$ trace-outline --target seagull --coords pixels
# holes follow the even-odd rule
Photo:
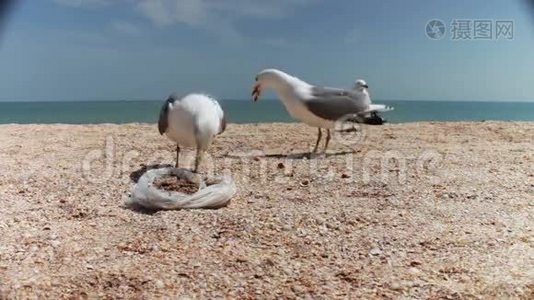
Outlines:
[[[255,82],[252,93],[253,100],[257,101],[261,94],[262,89],[269,88],[274,89],[288,112],[292,117],[318,129],[318,137],[312,153],[316,153],[322,136],[322,128],[326,128],[327,134],[323,152],[326,152],[331,137],[330,130],[336,127],[336,121],[344,121],[359,122],[372,125],[378,125],[383,124],[383,119],[378,116],[376,112],[391,110],[391,108],[381,105],[375,105],[371,104],[367,83],[362,80],[357,80],[352,90],[347,90],[336,88],[314,86],[298,78],[276,69],[264,69],[256,75]]]
[[[369,104],[369,111],[368,115],[364,119],[364,123],[371,125],[381,125],[386,121],[378,115],[378,112],[384,112],[393,110],[393,107],[381,104]],[[353,88],[353,92],[357,93],[361,91],[365,88],[367,92],[367,97],[369,97],[368,89],[369,87],[367,83],[362,79],[357,79],[354,84]]]
[[[202,94],[190,94],[182,98],[178,98],[173,92],[166,100],[161,110],[158,123],[158,128],[161,135],[165,134],[169,139],[177,143],[176,152],[176,168],[178,168],[179,160],[180,146],[192,148],[196,148],[196,153],[195,166],[193,171],[197,172],[203,154],[208,148],[216,135],[221,134],[226,128],[226,120],[222,109],[217,100],[209,96]]]

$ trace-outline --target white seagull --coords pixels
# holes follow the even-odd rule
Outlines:
[[[179,160],[180,146],[192,148],[196,148],[196,155],[194,172],[197,172],[203,154],[211,144],[215,136],[223,132],[226,127],[226,122],[222,108],[216,100],[209,96],[201,94],[190,94],[180,99],[175,94],[171,94],[164,104],[161,110],[158,123],[158,128],[161,135],[165,134],[169,139],[177,143],[176,152],[176,168],[179,164]]]
[[[318,129],[318,137],[313,152],[317,152],[317,149],[322,136],[321,128],[327,128],[327,135],[323,152],[326,152],[327,147],[331,137],[330,130],[336,127],[336,121],[342,120],[377,125],[382,124],[384,120],[375,113],[382,111],[392,110],[384,105],[372,105],[368,91],[368,85],[362,80],[356,81],[355,86],[352,90],[347,90],[336,88],[314,86],[298,78],[276,69],[265,69],[257,74],[255,83],[252,92],[253,100],[257,101],[263,88],[271,88],[275,90],[286,109],[292,117]]]
[[[368,110],[362,115],[367,116],[363,118],[364,124],[375,125],[382,125],[385,121],[376,113],[380,112],[384,112],[393,110],[393,107],[388,106],[383,104],[373,104],[371,103]],[[366,82],[362,79],[357,79],[354,84],[353,88],[353,92],[357,93],[365,89],[366,97],[370,98],[368,90],[369,87]]]

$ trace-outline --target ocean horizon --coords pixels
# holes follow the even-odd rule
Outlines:
[[[112,101],[98,100],[95,101],[40,101],[0,102],[0,124],[29,124],[36,123],[40,124],[63,123],[69,124],[132,123],[136,122],[145,123],[156,123],[163,101],[149,100],[116,100]],[[394,107],[393,111],[381,114],[389,123],[400,123],[426,121],[534,121],[534,102],[459,101],[415,100],[375,100],[374,103],[385,104]],[[287,112],[280,101],[263,99],[257,102],[249,100],[237,100],[229,99],[220,101],[229,123],[257,123],[280,122],[296,122]]]

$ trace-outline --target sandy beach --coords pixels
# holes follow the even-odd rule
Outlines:
[[[315,143],[316,129],[300,124],[230,124],[225,132],[217,138],[200,170],[207,174],[232,174],[239,190],[227,207],[215,210],[148,211],[131,209],[123,204],[145,166],[163,163],[174,164],[174,144],[158,134],[156,124],[95,125],[0,125],[0,298],[94,299],[183,297],[188,298],[300,298],[323,299],[341,298],[524,299],[534,299],[534,122],[425,122],[362,127],[358,133],[333,138],[327,156],[305,157]],[[184,151],[183,164],[193,165],[194,152]]]

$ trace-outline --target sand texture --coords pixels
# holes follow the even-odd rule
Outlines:
[[[333,137],[327,156],[305,157],[315,143],[316,129],[300,124],[229,125],[226,132],[218,137],[201,165],[201,172],[208,174],[231,173],[239,190],[228,206],[217,210],[149,211],[129,208],[124,205],[134,183],[146,166],[163,163],[174,164],[174,144],[158,134],[156,124],[96,125],[0,125],[0,298],[97,299],[209,298],[248,299],[256,298],[363,299],[373,298],[490,299],[534,299],[534,122],[476,122],[367,125],[351,135]],[[194,151],[182,152],[182,165],[191,166],[194,160]]]

